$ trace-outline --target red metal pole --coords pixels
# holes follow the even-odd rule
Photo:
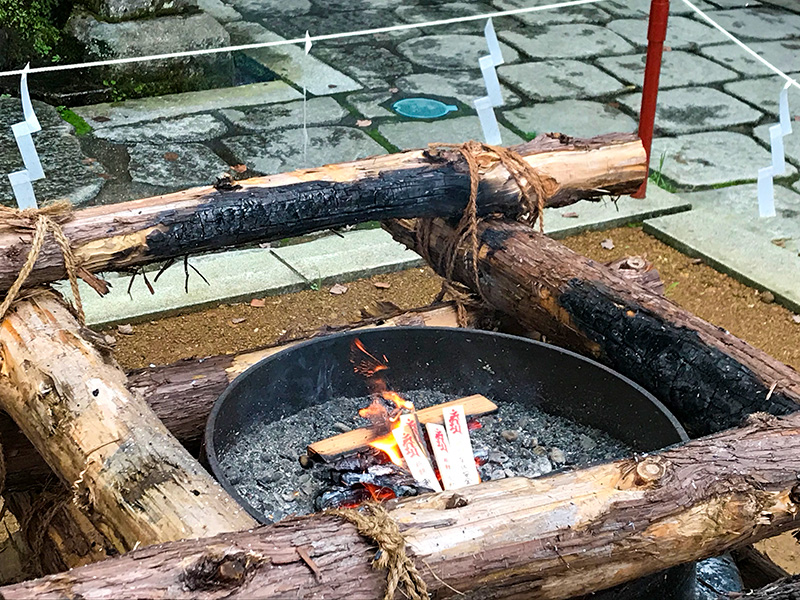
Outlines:
[[[648,168],[650,164],[651,150],[654,128],[658,92],[664,42],[666,38],[669,10],[669,0],[651,0],[648,33],[648,44],[638,134],[646,151]],[[637,198],[642,198],[646,197],[647,178],[632,197]]]

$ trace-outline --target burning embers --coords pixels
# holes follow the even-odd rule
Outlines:
[[[359,410],[359,415],[369,420],[372,427],[352,431],[308,446],[309,454],[331,463],[337,488],[323,494],[318,501],[319,508],[357,504],[371,498],[381,500],[399,496],[414,495],[421,491],[438,491],[462,487],[480,482],[469,434],[467,416],[494,412],[497,407],[483,396],[473,396],[417,411],[412,403],[389,388],[386,378],[389,368],[386,356],[379,358],[371,354],[357,338],[351,348],[351,360],[355,372],[365,377],[370,391],[371,404]]]

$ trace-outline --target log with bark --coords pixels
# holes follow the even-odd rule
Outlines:
[[[136,370],[128,374],[128,389],[134,394],[143,398],[171,433],[194,455],[199,451],[206,420],[215,401],[234,378],[259,361],[294,344],[316,335],[345,330],[400,325],[457,327],[456,312],[450,304],[445,303],[412,311],[365,319],[347,326],[298,336],[295,340],[235,355],[225,355],[179,361],[170,365]],[[6,459],[6,488],[14,490],[40,486],[52,476],[52,471],[16,425],[7,415],[0,412],[0,435]]]
[[[71,502],[84,509],[96,528],[121,552],[143,545],[238,530],[255,523],[178,442],[141,398],[127,390],[125,374],[106,356],[86,340],[75,317],[54,293],[44,292],[14,305],[0,324],[0,403],[67,487]]]
[[[780,418],[764,414],[754,415],[743,429],[727,431],[643,458],[633,458],[536,479],[514,478],[387,503],[388,510],[406,536],[407,549],[435,598],[453,597],[460,593],[481,599],[524,598],[532,600],[559,600],[604,589],[683,563],[710,557],[795,527],[800,503],[800,413]],[[356,533],[355,527],[333,516],[314,515],[244,532],[160,545],[49,577],[0,588],[0,597],[10,600],[52,597],[110,598],[239,598],[296,596],[301,589],[301,597],[380,598],[387,574],[370,568],[376,546]]]
[[[797,410],[800,399],[800,373],[729,333],[678,307],[673,302],[614,271],[519,223],[496,219],[480,223],[478,262],[480,293],[490,306],[509,315],[525,327],[541,332],[548,339],[599,360],[653,392],[677,417],[693,437],[736,426],[746,414],[760,411],[784,415]],[[433,219],[423,234],[417,232],[414,221],[394,220],[383,224],[394,238],[431,260],[433,269],[446,275],[444,256],[455,228],[442,219]],[[453,278],[470,287],[475,288],[469,248],[466,243],[459,248]]]
[[[204,187],[120,204],[92,207],[77,212],[63,226],[80,265],[89,272],[123,270],[198,252],[273,240],[361,222],[397,217],[460,215],[468,200],[470,185],[468,170],[460,154],[450,151],[430,152],[418,150],[242,181],[233,186]],[[581,199],[629,193],[637,189],[647,175],[646,156],[640,140],[631,134],[612,134],[589,139],[568,138],[559,134],[546,134],[514,148],[542,175],[549,206],[561,206]],[[478,202],[481,213],[518,212],[520,191],[506,169],[497,163],[483,175]],[[33,231],[13,229],[0,225],[0,294],[8,289],[25,263]],[[47,243],[26,283],[32,285],[62,280],[66,275],[62,255],[55,244]],[[481,163],[491,165],[491,159],[479,157]]]

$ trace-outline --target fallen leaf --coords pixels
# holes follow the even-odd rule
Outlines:
[[[574,212],[565,212],[567,213],[563,213],[560,215],[564,218],[578,218],[578,213]]]
[[[328,84],[328,88],[330,89],[334,89],[338,87],[336,84]]]
[[[120,334],[127,335],[133,335],[134,333],[133,327],[129,324],[121,324],[117,326],[117,330]]]
[[[701,258],[695,258],[691,260],[692,265],[693,264],[698,265],[703,263],[703,259]]]
[[[792,316],[792,321],[795,323],[800,324],[800,314],[797,314]]]
[[[672,47],[670,46],[664,46],[663,49],[666,52],[670,52],[672,51]]]
[[[337,283],[336,283],[329,290],[331,294],[336,295],[341,295],[347,292],[348,288],[347,286]]]
[[[105,336],[104,334],[104,339],[105,343],[111,346],[115,345],[116,344],[116,340],[113,336],[106,334]]]
[[[176,161],[179,157],[177,153],[173,152],[167,152],[163,154],[163,158],[168,161],[172,162]]]
[[[607,249],[605,250],[610,250],[614,249],[615,246],[612,239],[608,238],[607,238],[603,240],[602,240],[600,244],[602,248]]]
[[[374,287],[378,288],[379,289],[389,289],[391,286],[391,284],[387,282],[373,282]]]
[[[86,165],[90,165],[95,163],[97,159],[89,157],[82,159],[82,164]]]
[[[262,299],[255,298],[250,301],[250,306],[252,307],[256,307],[260,308],[265,306],[265,301]]]
[[[393,94],[395,94],[399,92],[399,89],[395,87],[392,87],[391,89],[390,87],[388,91]]]
[[[231,319],[231,323],[234,324],[238,324],[243,322],[246,321],[246,318],[242,317],[238,317],[240,318],[235,318]]]
[[[777,238],[771,240],[771,243],[779,247],[784,248],[786,247],[786,242],[791,240],[791,238]]]
[[[92,118],[93,121],[98,122],[107,122],[111,120],[109,117],[105,116],[97,116]]]
[[[231,169],[238,173],[243,173],[247,170],[247,166],[243,164],[239,164],[232,166]]]
[[[369,119],[360,119],[356,121],[356,125],[359,127],[367,127],[371,125],[372,121]]]
[[[114,179],[114,176],[108,173],[97,173],[96,175],[101,178],[108,180]]]

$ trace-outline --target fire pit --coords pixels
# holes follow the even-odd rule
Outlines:
[[[640,387],[603,366],[560,348],[509,335],[460,329],[411,327],[381,329],[332,335],[305,342],[261,361],[231,384],[214,406],[206,428],[206,454],[211,470],[224,487],[254,518],[268,524],[290,513],[300,514],[327,506],[330,500],[343,504],[367,499],[370,495],[347,497],[351,490],[364,488],[375,496],[371,481],[401,476],[377,487],[399,495],[427,492],[426,487],[399,472],[386,460],[370,461],[370,452],[326,459],[304,453],[305,446],[367,423],[358,419],[356,411],[369,405],[370,379],[361,368],[353,369],[352,349],[357,338],[368,355],[387,367],[385,382],[419,409],[478,394],[483,395],[471,435],[483,480],[509,476],[537,476],[563,467],[659,449],[688,439],[682,427],[663,405]],[[642,598],[691,599],[693,565],[674,568],[592,598]],[[497,413],[486,415],[483,401],[497,404]]]

